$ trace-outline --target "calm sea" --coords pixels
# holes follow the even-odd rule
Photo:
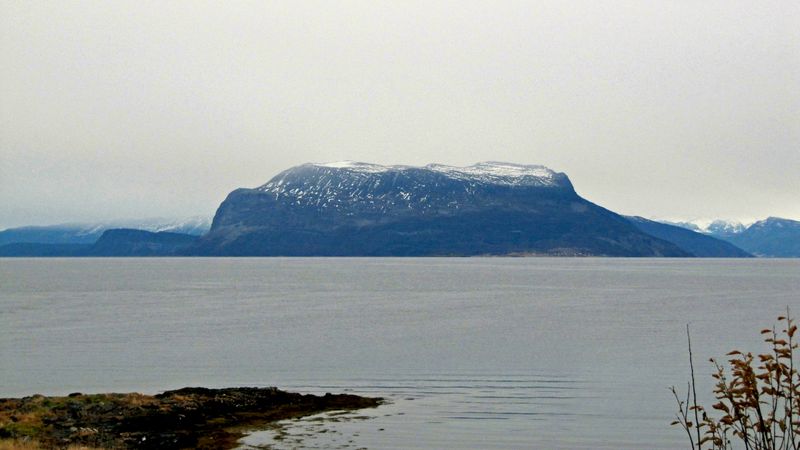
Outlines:
[[[709,358],[733,349],[764,350],[758,334],[789,306],[800,312],[800,260],[762,260],[550,258],[392,259],[355,258],[162,259],[0,259],[0,396],[109,391],[155,392],[186,386],[273,386],[304,392],[353,392],[386,397],[392,403],[375,409],[288,422],[279,429],[255,432],[242,445],[272,444],[277,448],[444,448],[649,449],[686,447],[682,431],[669,426],[676,408],[667,387],[674,385],[685,390],[688,373],[685,325],[690,323],[701,394],[711,390]]]

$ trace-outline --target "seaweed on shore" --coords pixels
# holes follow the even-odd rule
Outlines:
[[[64,397],[49,397],[38,395],[28,397],[0,399],[0,439],[25,440],[37,441],[43,448],[63,448],[72,445],[106,448],[181,449],[187,448],[214,449],[233,448],[246,431],[258,428],[272,422],[333,410],[348,410],[379,406],[382,399],[343,394],[307,395],[282,391],[276,388],[261,388],[243,387],[218,389],[198,388],[185,388],[166,392],[153,396],[135,393],[83,394],[77,393]]]

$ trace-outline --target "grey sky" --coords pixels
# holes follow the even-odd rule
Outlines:
[[[498,1],[140,2],[25,2],[0,2],[0,227],[137,217],[211,215],[230,190],[262,184],[279,171],[300,163],[352,159],[379,163],[468,165],[485,159],[540,164],[568,173],[580,195],[618,212],[661,218],[757,218],[773,215],[800,219],[800,1]]]

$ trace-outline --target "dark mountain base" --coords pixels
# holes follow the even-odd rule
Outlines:
[[[364,227],[342,227],[331,231],[295,229],[285,230],[256,229],[207,235],[191,252],[197,255],[267,256],[458,256],[531,254],[561,256],[660,256],[683,257],[692,255],[671,244],[641,233],[624,221],[617,221],[610,217],[595,216],[590,220],[583,214],[576,214],[572,217],[539,215],[519,212],[491,211],[447,217],[409,219],[388,224]],[[603,234],[597,232],[598,221],[602,223]]]
[[[67,257],[88,256],[91,244],[57,244],[35,243],[10,243],[12,244],[0,245],[0,257]]]
[[[15,243],[0,246],[0,256],[9,257],[67,257],[90,256],[122,257],[141,256],[179,256],[185,254],[191,246],[198,242],[199,236],[167,232],[150,232],[141,230],[125,229],[107,230],[93,245],[71,244]]]

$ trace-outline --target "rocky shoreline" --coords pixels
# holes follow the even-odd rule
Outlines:
[[[174,449],[196,448],[201,449],[233,449],[246,431],[252,431],[272,422],[333,410],[347,410],[375,407],[382,403],[382,399],[343,394],[307,395],[282,391],[276,388],[254,388],[250,387],[215,389],[188,387],[152,396],[135,393],[83,394],[75,393],[65,397],[48,397],[41,395],[19,398],[0,398],[0,438],[20,441],[33,440],[45,448],[60,448],[75,445],[103,448]]]

